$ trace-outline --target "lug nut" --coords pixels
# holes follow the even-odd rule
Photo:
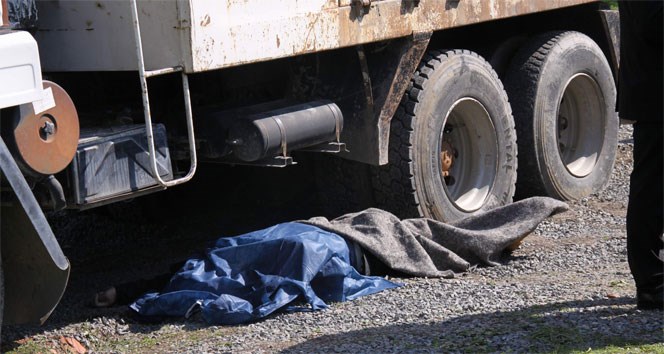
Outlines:
[[[40,137],[44,140],[46,140],[55,133],[55,126],[54,122],[46,121],[39,131]]]

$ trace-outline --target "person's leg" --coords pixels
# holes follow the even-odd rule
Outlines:
[[[630,180],[630,191],[627,215],[627,245],[628,261],[637,289],[637,305],[641,308],[661,308],[664,297],[663,293],[664,279],[664,264],[660,258],[659,252],[664,246],[662,239],[664,228],[663,221],[664,211],[663,206],[664,200],[663,183],[663,125],[655,123],[650,124],[636,123],[634,127],[634,167]]]
[[[168,284],[174,273],[178,271],[183,266],[184,262],[177,262],[170,265],[170,272],[158,275],[151,278],[143,279],[117,284],[95,294],[93,302],[95,307],[106,307],[118,305],[127,305],[133,302],[140,296],[148,292],[160,292]]]

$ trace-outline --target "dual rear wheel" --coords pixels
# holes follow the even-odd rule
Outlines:
[[[459,50],[429,52],[415,74],[392,122],[388,165],[377,168],[373,174],[374,195],[380,206],[402,217],[427,217],[448,222],[511,202],[515,194],[520,198],[537,195],[545,195],[564,200],[579,199],[603,188],[609,181],[616,149],[618,121],[614,111],[616,93],[611,70],[600,48],[589,37],[577,32],[559,32],[544,34],[529,41],[517,52],[505,77],[506,90],[491,65],[475,53]],[[519,167],[517,171],[517,145]]]
[[[613,166],[617,146],[618,120],[615,110],[616,91],[611,70],[600,48],[589,37],[577,32],[558,32],[544,34],[533,39],[516,54],[505,81],[515,114],[521,166],[517,181],[517,196],[545,195],[564,200],[576,200],[603,189],[609,180]]]

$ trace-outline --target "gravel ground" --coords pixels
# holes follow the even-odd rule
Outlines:
[[[344,303],[335,303],[326,311],[276,315],[255,324],[229,327],[206,326],[197,318],[152,324],[139,324],[125,308],[97,309],[89,307],[91,296],[97,290],[122,279],[134,279],[167,269],[169,263],[201,248],[206,240],[259,228],[280,221],[311,216],[315,211],[300,202],[302,196],[294,191],[290,200],[271,200],[269,196],[253,205],[251,212],[240,203],[221,212],[213,208],[174,222],[141,224],[128,220],[127,213],[133,214],[130,203],[118,210],[78,215],[75,222],[58,214],[53,219],[54,227],[73,266],[70,286],[62,302],[46,325],[39,327],[10,326],[2,332],[2,352],[63,352],[86,349],[92,352],[178,352],[182,353],[243,352],[346,352],[359,353],[392,352],[550,352],[601,349],[629,352],[664,352],[664,318],[660,312],[635,309],[634,288],[626,261],[624,227],[632,149],[630,127],[624,125],[621,129],[619,152],[611,184],[602,192],[571,204],[571,210],[546,221],[497,267],[475,269],[454,279],[394,278],[406,286]],[[307,196],[310,191],[295,182],[296,189]],[[275,205],[287,205],[292,214],[283,214],[284,207],[275,209]],[[248,180],[246,186],[236,186],[238,191],[256,181]],[[109,222],[119,216],[122,221]],[[161,215],[162,221],[171,217]]]

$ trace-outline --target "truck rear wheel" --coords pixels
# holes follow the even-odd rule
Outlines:
[[[564,200],[579,199],[602,189],[608,182],[613,166],[617,143],[618,120],[614,112],[616,91],[609,65],[598,45],[585,35],[577,32],[557,32],[542,35],[525,44],[516,55],[507,74],[506,87],[514,110],[520,154],[519,161],[520,167],[517,182],[517,196],[521,198],[536,195],[545,195]]]
[[[377,168],[374,175],[375,198],[380,206],[402,217],[427,217],[448,222],[511,202],[514,193],[516,174],[516,137],[511,109],[501,82],[489,64],[476,54],[468,51],[455,50],[444,52],[429,52],[418,69],[391,124],[390,148],[388,165]]]
[[[371,176],[368,165],[359,162],[347,160],[331,155],[326,155],[320,154],[314,159],[315,167],[314,173],[320,206],[320,210],[325,217],[331,218],[335,218],[344,214],[363,210],[374,205],[372,190]]]

